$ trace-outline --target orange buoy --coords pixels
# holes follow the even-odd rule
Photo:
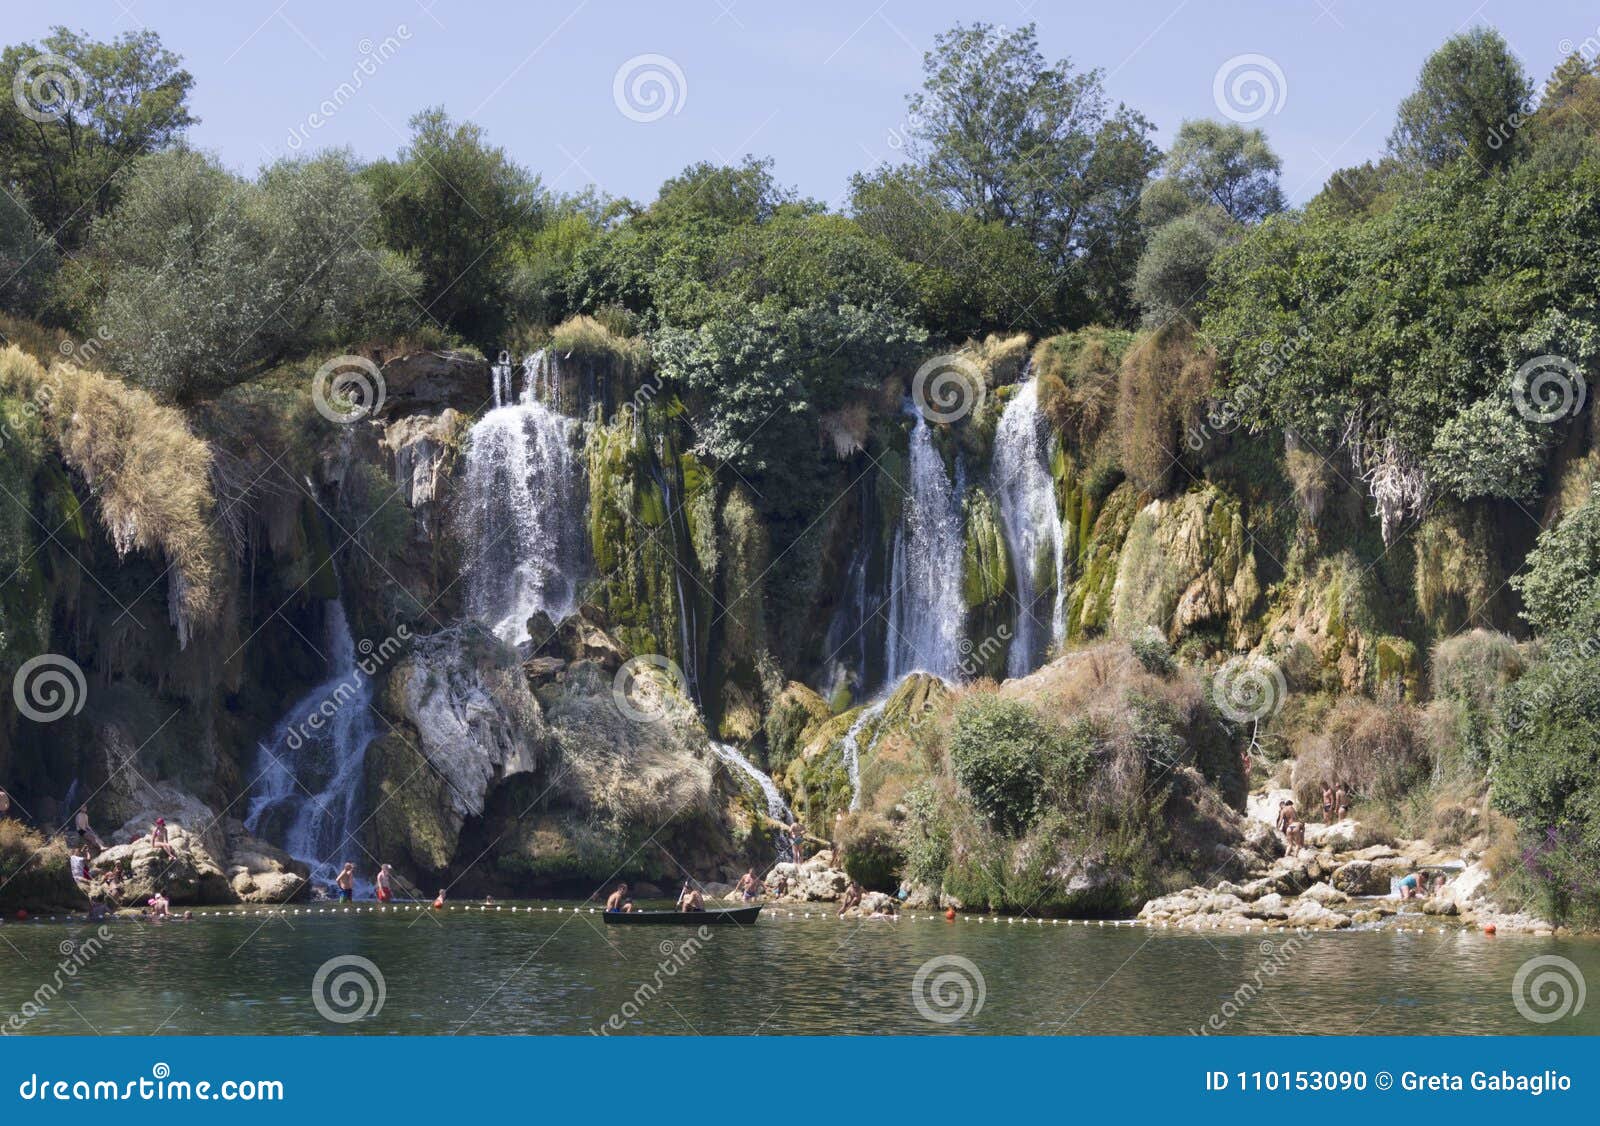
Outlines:
[[[1494,923],[1486,923],[1483,928],[1483,933],[1487,935],[1492,936],[1496,934],[1497,930]]]
[[[946,921],[954,921],[956,917],[956,912],[954,908],[947,908],[945,915]]]
[[[19,920],[25,920],[29,918],[29,912],[24,908],[19,908],[15,914],[15,918]]]

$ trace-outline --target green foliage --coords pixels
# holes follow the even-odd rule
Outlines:
[[[1465,165],[1437,173],[1380,216],[1347,223],[1323,212],[1269,220],[1220,256],[1203,327],[1227,370],[1232,400],[1249,428],[1291,429],[1322,450],[1353,440],[1370,468],[1378,460],[1419,467],[1449,495],[1501,495],[1525,489],[1535,470],[1534,441],[1493,408],[1510,400],[1516,370],[1535,357],[1553,353],[1588,371],[1600,360],[1600,336],[1591,320],[1567,313],[1600,299],[1600,267],[1580,247],[1600,237],[1600,161],[1589,161],[1567,172],[1520,164],[1501,177],[1484,178]]]
[[[12,817],[0,818],[0,872],[6,877],[0,883],[0,912],[9,916],[20,908],[36,912],[48,909],[82,906],[83,896],[71,878],[67,848],[62,838],[48,839]]]
[[[907,814],[901,826],[899,846],[903,859],[904,880],[910,885],[939,889],[951,856],[951,838],[948,821],[941,807],[938,792],[931,783],[924,782],[907,791],[902,801]]]
[[[16,310],[26,314],[36,314],[42,306],[57,265],[56,245],[15,194],[0,191],[0,307]]]
[[[508,286],[517,247],[536,236],[543,226],[545,199],[538,180],[487,141],[480,125],[453,122],[441,107],[422,111],[412,118],[410,143],[392,160],[379,160],[361,173],[379,207],[378,229],[384,242],[413,261],[422,278],[421,303],[429,314],[484,347],[492,345],[513,317]]]
[[[850,878],[869,890],[892,893],[897,890],[901,871],[905,864],[895,829],[882,818],[853,818],[839,844],[843,855],[843,867]]]
[[[991,695],[982,695],[963,702],[957,710],[949,747],[953,775],[972,798],[976,808],[1000,831],[1014,834],[1027,828],[1037,816],[1044,800],[1045,766],[1061,753],[1061,730],[1024,702]]]
[[[134,382],[164,397],[181,397],[236,381],[288,355],[396,326],[416,286],[415,274],[391,254],[364,251],[358,240],[372,231],[374,207],[347,154],[332,152],[310,160],[284,160],[267,168],[256,182],[239,181],[212,159],[190,150],[175,150],[141,160],[116,211],[95,224],[94,247],[113,264],[101,314],[112,362]]]
[[[1505,398],[1481,399],[1445,422],[1438,430],[1428,462],[1432,479],[1448,488],[1457,498],[1468,500],[1483,497],[1529,500],[1536,496],[1542,477],[1550,428],[1522,419]]]
[[[996,221],[1023,231],[1070,290],[1066,304],[1114,317],[1126,317],[1133,248],[1139,240],[1134,205],[1158,154],[1148,137],[1153,127],[1144,117],[1122,105],[1110,107],[1099,69],[1076,72],[1068,59],[1048,64],[1040,52],[1032,24],[1010,31],[980,22],[956,27],[938,36],[924,59],[923,91],[908,98],[909,118],[914,124],[909,152],[931,188],[958,209],[983,221]]]
[[[1131,638],[1129,643],[1135,657],[1146,671],[1159,676],[1171,675],[1176,668],[1171,648],[1165,636],[1157,630],[1148,629],[1137,633]]]
[[[69,250],[80,246],[92,220],[114,208],[140,157],[170,147],[195,120],[186,103],[193,79],[153,31],[128,32],[107,43],[58,26],[39,42],[13,45],[0,54],[0,89],[23,93],[0,100],[0,183],[20,189],[40,224]]]
[[[1236,227],[1218,207],[1208,207],[1195,210],[1161,225],[1152,234],[1145,252],[1139,260],[1132,288],[1133,295],[1151,323],[1159,325],[1175,318],[1195,319],[1194,311],[1203,301],[1206,295],[1211,264],[1236,235]]]
[[[1192,120],[1183,122],[1162,162],[1162,176],[1145,187],[1141,200],[1141,217],[1146,224],[1154,227],[1198,209],[1215,207],[1236,224],[1253,224],[1284,209],[1285,200],[1277,179],[1282,165],[1261,130],[1208,120]]]
[[[1588,636],[1600,631],[1600,486],[1592,486],[1589,499],[1554,526],[1541,533],[1534,549],[1528,553],[1524,570],[1509,581],[1520,594],[1526,606],[1523,616],[1540,634],[1557,634],[1565,631]]]
[[[1397,159],[1429,169],[1439,169],[1465,155],[1474,172],[1491,169],[1511,161],[1524,143],[1517,127],[1533,93],[1532,83],[1502,36],[1492,28],[1476,27],[1448,40],[1424,62],[1415,91],[1402,101],[1388,149]]]
[[[851,181],[850,212],[860,227],[909,264],[916,307],[925,326],[949,339],[976,338],[988,333],[1022,327],[1037,333],[1053,322],[1058,310],[1053,295],[1057,284],[1048,261],[1022,230],[998,220],[985,220],[953,206],[916,167],[883,166],[869,174],[856,174]]]

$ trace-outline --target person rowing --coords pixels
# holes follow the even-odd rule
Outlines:
[[[689,881],[685,882],[679,898],[677,908],[681,912],[701,912],[705,911],[703,897],[699,889],[693,886]]]

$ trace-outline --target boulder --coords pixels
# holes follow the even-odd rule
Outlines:
[[[1329,825],[1308,827],[1306,838],[1308,845],[1321,849],[1338,852],[1350,851],[1358,847],[1365,836],[1365,831],[1359,822],[1348,818]]]
[[[559,654],[571,661],[592,661],[605,671],[615,673],[631,656],[626,648],[608,633],[603,618],[594,607],[585,604],[574,614],[568,616],[556,625],[554,645]]]
[[[220,863],[207,848],[201,836],[168,822],[168,834],[172,855],[150,844],[148,837],[104,850],[94,858],[93,867],[97,872],[108,871],[120,864],[124,876],[118,904],[142,905],[160,890],[174,904],[201,904],[233,902],[235,897]],[[102,882],[95,881],[93,898],[113,902]]]
[[[1436,916],[1454,916],[1458,914],[1458,907],[1455,901],[1444,895],[1439,895],[1422,902],[1422,910],[1424,914]]]
[[[1337,867],[1330,879],[1332,886],[1349,896],[1367,896],[1388,895],[1390,888],[1390,881],[1387,873],[1377,868],[1368,860],[1354,860]]]
[[[1300,895],[1302,900],[1310,900],[1325,906],[1346,903],[1349,897],[1343,892],[1326,883],[1320,882],[1313,885]]]
[[[228,826],[228,854],[224,868],[232,891],[241,903],[281,903],[302,900],[310,894],[310,872],[308,866],[279,849],[250,835],[241,822],[230,820]]]
[[[1289,914],[1286,921],[1292,927],[1311,929],[1341,929],[1351,926],[1351,918],[1347,915],[1332,910],[1314,901],[1300,900]]]
[[[454,463],[454,455],[467,421],[459,411],[448,408],[438,415],[411,415],[393,422],[384,428],[383,444],[392,458],[394,478],[398,494],[410,508],[418,511],[423,528],[427,529],[430,505],[444,498],[444,484]]]

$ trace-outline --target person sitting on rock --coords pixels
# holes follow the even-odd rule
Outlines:
[[[166,824],[163,817],[158,817],[152,827],[149,842],[152,847],[162,852],[171,860],[177,860],[177,854],[169,839]]]
[[[836,916],[842,919],[848,910],[859,907],[862,901],[863,892],[859,884],[852,880],[848,886],[842,899]]]

